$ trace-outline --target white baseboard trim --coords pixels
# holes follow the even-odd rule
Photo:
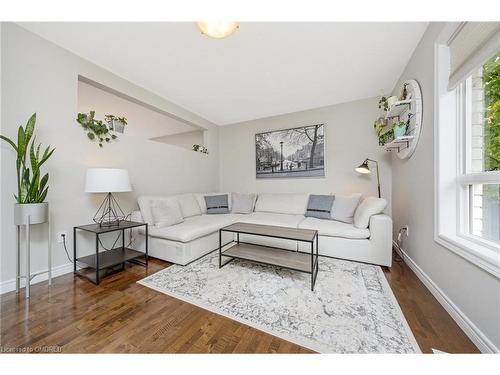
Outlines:
[[[73,263],[69,263],[58,266],[52,268],[52,278],[63,275],[68,273],[73,272]],[[15,278],[1,282],[0,283],[0,295],[9,292],[14,291],[16,287]],[[48,279],[48,273],[44,273],[36,276],[32,279],[31,284],[32,285],[39,283]],[[25,280],[21,278],[21,287],[25,287]],[[48,270],[36,271],[39,272],[43,272]]]
[[[483,353],[499,353],[499,350],[487,337],[452,301],[417,264],[408,254],[393,241],[394,248],[407,264],[443,307],[469,338],[478,348]]]

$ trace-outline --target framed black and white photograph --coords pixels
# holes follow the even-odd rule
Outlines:
[[[325,157],[324,124],[313,125],[295,128],[259,133],[255,135],[256,153],[256,179],[275,178],[290,178],[313,177],[320,178],[325,176]]]

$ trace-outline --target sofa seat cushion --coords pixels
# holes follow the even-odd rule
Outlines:
[[[160,238],[186,243],[193,240],[216,232],[221,228],[235,222],[242,215],[230,214],[220,214],[218,215],[203,215],[186,218],[184,222],[167,227],[159,228],[151,227],[149,231],[150,236]]]
[[[242,216],[238,221],[239,222],[268,225],[281,226],[297,228],[300,222],[304,220],[304,215],[294,215],[273,213],[261,212],[255,212],[250,214]]]
[[[311,229],[318,230],[320,236],[335,237],[340,237],[350,239],[366,239],[370,237],[370,231],[367,229],[361,229],[357,228],[352,224],[345,223],[333,220],[326,220],[308,217],[303,220],[299,225],[299,228],[307,229]]]

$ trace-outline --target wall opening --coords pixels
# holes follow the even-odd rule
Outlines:
[[[78,80],[78,112],[87,113],[95,110],[95,118],[103,121],[106,115],[111,114],[120,117],[126,117],[127,123],[123,136],[134,137],[177,146],[190,150],[194,144],[204,145],[205,129],[186,120],[112,89],[79,75]]]

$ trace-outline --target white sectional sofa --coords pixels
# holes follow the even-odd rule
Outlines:
[[[353,224],[336,221],[305,217],[309,194],[258,194],[254,211],[248,214],[206,214],[205,195],[226,193],[194,193],[171,196],[178,200],[184,221],[168,227],[158,228],[153,225],[151,209],[151,201],[168,197],[148,196],[141,196],[138,200],[140,211],[133,212],[131,220],[149,223],[149,252],[150,256],[181,265],[185,265],[218,248],[218,229],[235,222],[241,222],[282,226],[298,228],[315,229],[319,231],[319,255],[339,258],[387,266],[392,266],[392,219],[383,213],[370,216],[368,228],[358,228]],[[292,250],[311,251],[304,244],[294,241],[246,235],[241,234],[239,240],[264,245],[280,247]],[[141,249],[144,245],[145,237],[144,229],[135,234],[134,247]],[[230,233],[223,232],[223,244],[231,242],[234,236]]]

